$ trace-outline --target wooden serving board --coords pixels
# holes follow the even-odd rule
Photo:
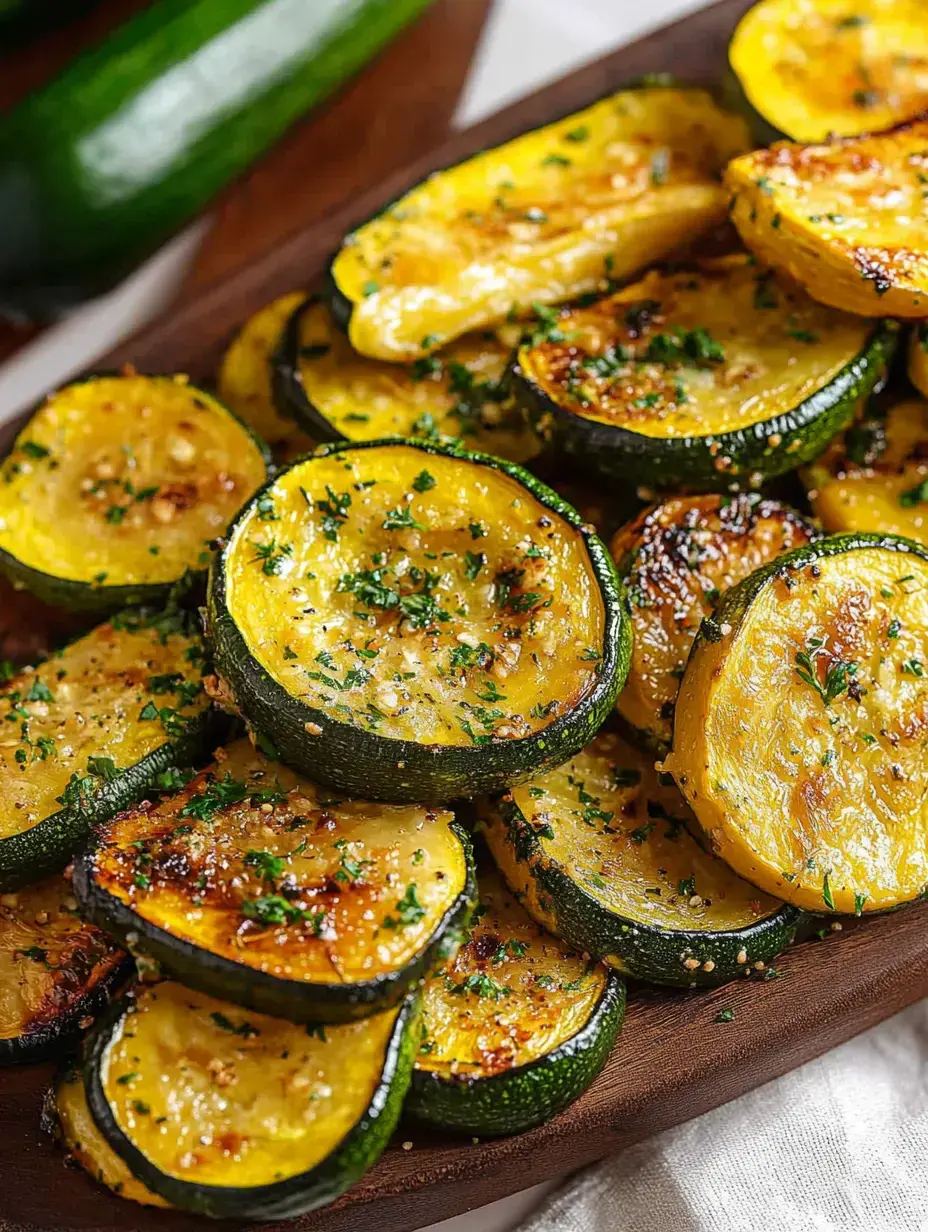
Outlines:
[[[689,994],[633,987],[625,1028],[606,1068],[585,1096],[548,1125],[514,1138],[474,1142],[406,1126],[372,1172],[332,1207],[278,1228],[301,1232],[408,1232],[570,1171],[717,1106],[813,1058],[928,994],[928,921],[922,906],[880,919],[848,923],[787,953],[778,963],[779,979],[740,981],[709,993]],[[129,361],[144,370],[184,370],[199,378],[210,377],[229,335],[250,313],[281,292],[315,283],[342,233],[430,170],[571,111],[645,73],[667,71],[687,80],[710,82],[718,78],[728,34],[751,0],[719,0],[716,4],[578,71],[451,140],[420,161],[305,230],[293,234],[265,256],[205,290],[101,362],[101,367]],[[202,1232],[207,1222],[189,1216],[149,1211],[109,1196],[78,1171],[68,1170],[40,1126],[41,1106],[53,1069],[45,1065],[0,1073],[0,1232]],[[734,1012],[731,1022],[714,1021],[723,1008]]]

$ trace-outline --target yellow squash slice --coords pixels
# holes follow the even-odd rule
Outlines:
[[[813,508],[828,531],[876,531],[905,536],[928,545],[928,402],[914,398],[895,405],[883,417],[866,420],[840,438],[804,474]]]
[[[701,620],[714,612],[722,593],[758,567],[815,537],[815,529],[792,509],[777,501],[744,494],[731,498],[711,496],[673,498],[644,510],[635,520],[618,531],[611,543],[612,554],[625,581],[631,607],[634,638],[629,675],[616,708],[639,742],[660,753],[669,749],[675,700],[684,668]]]
[[[624,279],[723,220],[727,202],[716,177],[727,160],[750,144],[745,124],[719,110],[707,92],[673,87],[642,87],[604,98],[589,108],[430,177],[347,238],[332,264],[335,312],[348,320],[349,337],[360,353],[395,362],[415,359],[467,332],[503,321],[511,313],[529,315],[533,303],[558,304],[597,287],[605,277]]]
[[[851,913],[887,909],[925,894],[928,875],[928,551],[908,540],[863,533],[833,537],[796,551],[760,571],[724,596],[715,620],[704,628],[689,661],[676,705],[673,749],[665,764],[683,790],[712,846],[734,869],[766,891],[805,909]]]
[[[736,158],[726,170],[725,181],[732,194],[731,217],[747,246],[764,262],[789,272],[816,300],[864,317],[922,318],[928,313],[928,119],[919,119],[886,132],[835,140],[827,144],[795,145],[786,142]]]
[[[729,61],[751,108],[776,134],[804,142],[822,141],[831,135],[849,135],[884,130],[928,108],[928,28],[923,0],[761,0],[742,18],[729,47]]]

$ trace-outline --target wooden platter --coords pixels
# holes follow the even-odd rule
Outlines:
[[[570,1171],[717,1106],[813,1058],[928,994],[928,936],[924,906],[883,918],[824,927],[823,939],[809,940],[781,957],[776,978],[743,980],[709,993],[691,995],[644,988],[631,990],[626,1026],[606,1069],[584,1097],[550,1124],[511,1139],[471,1142],[405,1126],[378,1165],[334,1206],[278,1228],[302,1232],[408,1232]],[[201,379],[210,376],[231,332],[253,311],[282,291],[315,284],[338,237],[382,203],[431,170],[578,107],[644,73],[670,71],[684,79],[707,82],[717,79],[729,32],[751,0],[719,0],[716,4],[574,73],[445,144],[305,230],[295,232],[261,258],[212,285],[101,362],[101,367],[129,361],[147,370],[184,370]],[[200,1232],[208,1223],[189,1216],[149,1211],[111,1198],[80,1172],[68,1170],[40,1126],[40,1114],[52,1067],[44,1066],[0,1073],[0,1232]],[[731,1021],[715,1021],[722,1008],[734,1012]]]

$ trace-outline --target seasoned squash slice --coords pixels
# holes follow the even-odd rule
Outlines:
[[[781,136],[804,142],[822,141],[831,135],[852,135],[883,130],[918,114],[928,107],[928,37],[923,0],[761,0],[741,19],[729,46],[729,61],[743,97],[757,120],[758,135],[766,142]]]
[[[280,344],[288,321],[293,313],[306,299],[305,292],[297,291],[280,297],[252,316],[237,335],[224,355],[217,377],[218,396],[228,406],[265,441],[273,446],[285,441],[296,430],[293,420],[281,415],[274,403],[271,380],[273,358]]]
[[[346,238],[330,269],[333,310],[360,353],[395,362],[413,360],[467,332],[531,312],[532,303],[558,304],[595,289],[604,278],[624,279],[725,219],[726,200],[716,177],[728,159],[750,145],[744,122],[719,110],[708,93],[700,90],[653,86],[622,91],[586,109],[429,177]]]
[[[197,639],[152,628],[129,629],[105,623],[36,668],[27,669],[0,684],[0,720],[6,730],[0,745],[0,889],[12,889],[65,865],[93,827],[160,786],[174,781],[179,770],[201,755],[210,733],[212,717],[201,681],[202,645]]]
[[[762,261],[790,273],[818,301],[864,317],[920,318],[928,315],[928,214],[925,209],[928,178],[928,117],[874,135],[834,140],[826,144],[796,145],[785,142],[734,159],[727,168],[724,179],[732,194],[731,217],[746,244]]]
[[[709,260],[693,267],[651,271],[644,279],[592,304],[565,309],[519,347],[513,371],[514,389],[543,437],[590,472],[631,483],[702,490],[752,484],[790,469],[821,452],[833,435],[848,423],[863,399],[883,376],[895,345],[896,328],[864,321],[816,304],[795,283],[740,254]]]
[[[518,467],[487,455],[419,442],[385,441],[326,447],[279,475],[240,513],[211,572],[207,614],[218,670],[231,697],[254,728],[272,741],[285,761],[313,779],[357,797],[402,801],[446,800],[502,786],[564,759],[585,742],[610,710],[627,669],[629,630],[624,601],[606,546],[558,496]]]
[[[80,919],[70,882],[58,873],[27,888],[0,896],[0,1065],[37,1060],[66,1049],[106,1003],[107,994],[123,972],[126,957],[104,933]]]
[[[94,850],[84,854],[75,867],[74,886],[84,913],[190,986],[245,1006],[306,1022],[345,1020],[395,1005],[413,984],[436,968],[457,948],[476,894],[469,840],[447,810],[411,805],[376,805],[334,798],[240,740],[180,792],[153,808],[124,812],[97,832]]]
[[[704,623],[690,658],[677,700],[672,753],[664,763],[684,792],[712,846],[737,871],[765,891],[809,910],[860,914],[892,907],[922,896],[928,886],[928,655],[928,550],[906,539],[863,533],[832,537],[797,550],[761,569],[725,595],[714,618]]]
[[[762,564],[816,537],[816,529],[789,506],[754,494],[741,494],[730,498],[717,496],[677,497],[645,509],[635,520],[617,532],[610,547],[628,593],[634,636],[629,675],[616,707],[631,737],[646,749],[662,754],[669,748],[675,699],[683,671],[701,619],[713,613],[722,593]]]
[[[906,536],[928,545],[928,403],[914,398],[891,407],[885,415],[865,419],[835,441],[828,451],[803,473],[811,503],[828,531],[875,531]]]
[[[209,562],[211,540],[223,533],[233,514],[266,478],[266,452],[245,426],[222,405],[180,377],[127,375],[90,378],[52,393],[24,427],[0,469],[0,571],[50,604],[77,610],[100,611],[160,599],[187,570],[202,570]]]
[[[85,1090],[93,1119],[106,1141],[142,1185],[178,1209],[219,1218],[274,1220],[291,1218],[331,1202],[362,1175],[383,1150],[398,1119],[420,1036],[421,1011],[418,998],[358,1022],[313,1028],[242,1010],[170,982],[140,987],[135,994],[116,1004],[89,1041],[84,1069]]]
[[[426,983],[421,1041],[405,1111],[445,1129],[480,1135],[516,1133],[553,1117],[586,1090],[605,1062],[621,1027],[625,1008],[625,986],[616,974],[580,955],[539,927],[489,870],[480,874],[480,912],[466,944],[443,972]]]
[[[504,877],[530,914],[549,931],[622,972],[651,982],[687,987],[712,986],[765,966],[793,940],[800,913],[758,890],[701,847],[688,832],[694,818],[674,785],[660,782],[650,758],[632,749],[615,733],[600,733],[586,749],[561,767],[488,802],[484,808],[487,841]]]
[[[504,378],[511,350],[491,332],[465,336],[443,350],[405,366],[370,359],[358,354],[335,324],[327,305],[310,298],[292,316],[275,362],[274,385],[278,405],[320,440],[368,440],[391,436],[460,439],[470,446],[516,462],[524,462],[539,452],[542,445],[513,401]]]
[[[58,1075],[47,1112],[48,1127],[56,1134],[69,1157],[98,1182],[120,1197],[148,1206],[167,1207],[168,1203],[147,1189],[135,1179],[127,1167],[102,1136],[91,1115],[87,1102],[82,1074],[78,1066],[68,1066]]]

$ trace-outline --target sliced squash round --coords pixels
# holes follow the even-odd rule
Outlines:
[[[750,493],[731,497],[711,495],[673,498],[648,508],[616,534],[610,547],[629,596],[634,637],[629,675],[617,703],[617,711],[634,742],[660,755],[669,750],[675,697],[702,617],[712,615],[723,592],[761,565],[818,536],[815,528],[786,504]]]
[[[735,158],[726,169],[725,182],[732,195],[730,215],[747,247],[762,261],[789,273],[817,301],[867,318],[920,318],[928,315],[928,216],[924,208],[925,179],[928,175],[928,118],[921,118],[885,132],[833,140],[825,144],[798,145],[785,142]]]
[[[130,629],[121,624],[102,624],[37,667],[25,670],[0,684],[0,718],[6,731],[0,745],[0,890],[15,889],[65,865],[94,827],[162,785],[172,785],[183,768],[203,756],[215,723],[201,680],[203,649],[199,639],[150,627]]]
[[[79,917],[71,883],[58,873],[18,892],[0,895],[0,1065],[36,1061],[66,1050],[106,1003],[108,993],[125,972],[126,957],[106,935]]]
[[[0,469],[0,571],[48,603],[75,610],[104,611],[139,602],[156,602],[187,570],[203,570],[210,561],[210,545],[267,475],[265,449],[243,424],[220,403],[179,376],[144,376],[130,374],[89,378],[52,393],[23,428]]]
[[[648,85],[606,97],[590,107],[431,176],[346,237],[330,268],[331,300],[336,319],[347,327],[353,346],[364,355],[395,362],[412,361],[459,336],[532,311],[532,305],[560,303],[597,288],[604,278],[625,279],[723,220],[727,202],[716,177],[729,158],[750,145],[744,121],[720,111],[707,91]]]
[[[517,1133],[550,1119],[581,1095],[603,1067],[621,1028],[625,1007],[625,985],[613,972],[575,952],[537,925],[491,871],[480,874],[480,909],[469,939],[443,973],[432,978],[424,987],[422,1037],[404,1110],[417,1118],[454,1131],[482,1136]]]
[[[800,917],[798,910],[753,887],[700,845],[689,832],[694,819],[674,786],[659,779],[651,759],[635,750],[614,733],[605,732],[563,766],[488,802],[483,809],[487,842],[507,883],[539,925],[621,972],[654,983],[693,988],[714,986],[751,971],[762,971],[793,940]]]
[[[244,325],[225,353],[217,375],[218,396],[229,407],[265,441],[272,445],[280,444],[294,433],[295,427],[292,419],[281,415],[275,404],[272,392],[272,360],[280,344],[290,317],[306,299],[305,292],[295,291],[280,297],[254,314]]]
[[[180,792],[151,808],[124,812],[97,832],[94,849],[85,853],[74,868],[75,889],[85,915],[160,964],[163,971],[208,994],[299,1022],[344,1021],[396,1005],[414,984],[442,964],[458,946],[477,893],[469,839],[447,810],[411,805],[384,805],[337,799],[240,740]]]
[[[179,1209],[216,1218],[275,1220],[291,1218],[329,1203],[358,1179],[382,1152],[398,1119],[420,1037],[420,998],[411,997],[398,1007],[350,1024],[311,1027],[249,1012],[171,982],[139,987],[134,996],[115,1004],[89,1040],[84,1067],[85,1090],[93,1119],[105,1140],[144,1187]]]
[[[826,453],[803,473],[813,507],[828,531],[874,531],[902,535],[928,545],[928,402],[914,398],[892,406],[884,416],[875,415],[860,422],[831,445]]]
[[[274,388],[278,406],[320,441],[367,440],[392,436],[454,439],[512,461],[523,462],[539,453],[542,445],[513,400],[504,379],[511,350],[491,332],[466,335],[443,350],[405,365],[374,360],[358,354],[333,320],[328,306],[316,299],[308,299],[290,317],[274,367]]]
[[[279,475],[240,513],[211,572],[207,614],[217,667],[229,695],[254,728],[273,742],[283,760],[308,776],[355,797],[403,802],[445,800],[498,788],[565,759],[586,741],[610,710],[627,670],[630,634],[625,602],[608,549],[556,494],[510,462],[449,447],[396,440],[326,447]]]
[[[885,372],[895,346],[895,326],[868,322],[816,304],[791,280],[738,255],[708,260],[692,267],[651,271],[644,279],[594,303],[563,310],[519,347],[513,370],[514,390],[543,438],[590,473],[652,487],[709,490],[759,484],[817,455],[852,416]]]
[[[922,0],[761,0],[742,17],[729,45],[729,63],[764,143],[782,136],[804,142],[822,141],[833,134],[850,135],[883,130],[918,114],[928,106],[928,37]]]
[[[836,536],[799,549],[760,569],[724,596],[714,617],[704,623],[688,663],[676,705],[672,752],[664,764],[682,789],[714,850],[736,870],[763,890],[809,910],[859,914],[893,907],[923,895],[928,885],[928,655],[928,549],[902,538],[861,533]]]
[[[82,1072],[78,1066],[68,1066],[57,1076],[47,1113],[49,1127],[56,1135],[72,1160],[98,1182],[120,1197],[146,1206],[165,1207],[170,1205],[135,1179],[127,1167],[102,1136],[93,1119],[87,1102]]]

